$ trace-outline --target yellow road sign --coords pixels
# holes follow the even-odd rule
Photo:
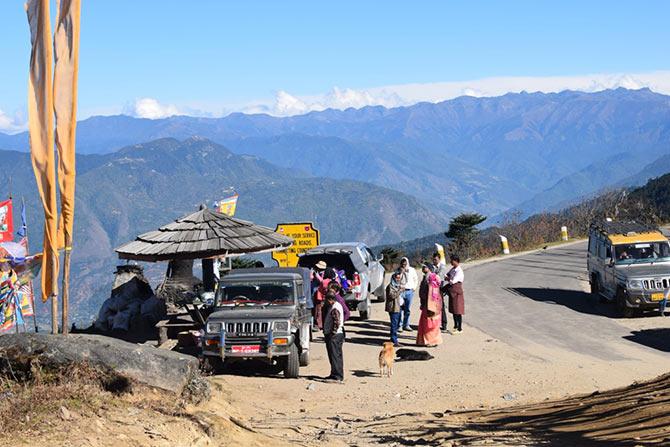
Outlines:
[[[320,241],[319,232],[311,222],[301,222],[299,223],[281,223],[276,226],[275,232],[293,238],[295,242],[292,246],[285,250],[272,252],[272,257],[280,267],[293,267],[297,266],[299,255],[312,248],[318,246]]]

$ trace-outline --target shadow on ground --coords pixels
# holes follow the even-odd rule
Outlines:
[[[626,339],[633,342],[652,348],[665,352],[670,352],[670,328],[658,328],[654,329],[648,329],[637,331],[633,331],[631,334],[624,337]],[[667,409],[670,413],[670,408]]]
[[[508,291],[523,297],[529,298],[535,301],[564,306],[576,312],[592,315],[596,315],[614,318],[617,317],[616,311],[613,305],[598,302],[591,294],[583,291],[559,289],[547,288],[507,288]]]

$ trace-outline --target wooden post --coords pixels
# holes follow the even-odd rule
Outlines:
[[[62,332],[65,336],[69,333],[69,290],[70,268],[70,259],[72,247],[71,236],[65,233],[65,248],[63,272],[62,289]]]
[[[33,312],[33,321],[34,325],[35,333],[38,333],[38,325],[36,319],[36,310],[34,296],[34,288],[32,278],[30,282],[31,304]],[[24,229],[23,227],[26,249],[26,253],[30,252],[29,251],[29,244],[27,222],[27,218],[26,221],[21,223],[24,224]],[[26,214],[25,213],[25,201],[23,196],[22,199],[22,215]]]
[[[58,334],[58,309],[57,300],[58,296],[59,295],[55,294],[50,296],[51,302],[52,324],[52,334]]]
[[[56,293],[51,295],[51,300],[52,300],[51,304],[52,316],[51,314],[52,320],[52,334],[59,334],[58,321],[58,293]],[[54,277],[58,279],[58,271],[56,271]],[[58,252],[56,252],[55,256],[59,256]]]

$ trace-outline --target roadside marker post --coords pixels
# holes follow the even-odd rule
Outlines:
[[[505,255],[510,254],[510,252],[508,240],[505,236],[499,235],[501,243],[502,253]]]
[[[563,241],[567,241],[569,240],[567,226],[562,226],[561,229],[561,238]]]

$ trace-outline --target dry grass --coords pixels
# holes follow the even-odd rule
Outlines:
[[[52,425],[54,420],[63,417],[60,407],[64,407],[67,411],[81,414],[93,411],[108,402],[110,396],[128,391],[130,385],[127,380],[112,373],[102,371],[84,363],[70,365],[66,368],[56,369],[44,369],[36,359],[19,363],[10,363],[3,358],[0,370],[0,431],[7,433],[38,429],[43,426]]]

